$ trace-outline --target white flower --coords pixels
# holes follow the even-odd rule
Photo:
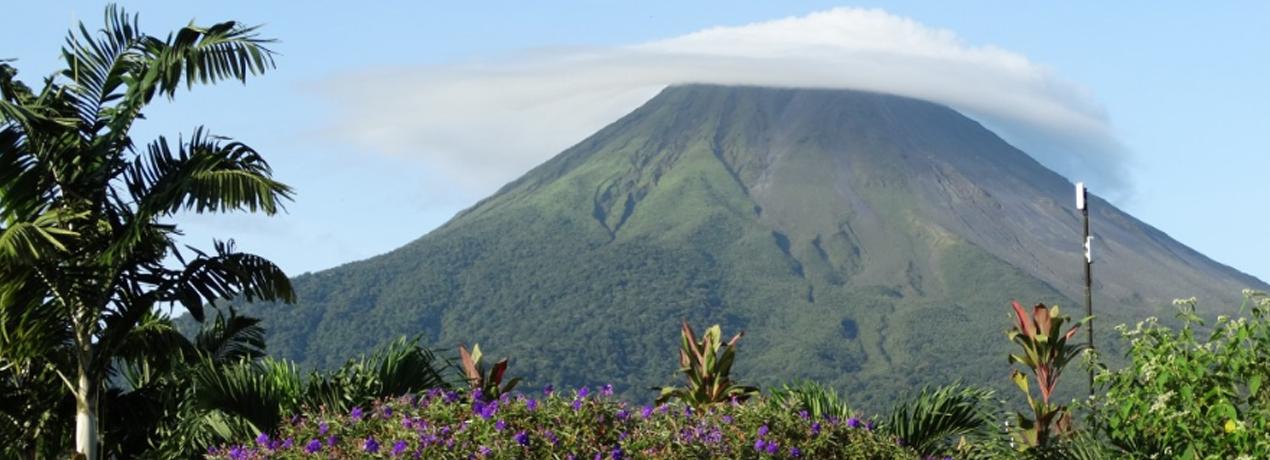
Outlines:
[[[1167,392],[1158,396],[1149,409],[1149,412],[1153,413],[1158,413],[1162,411],[1166,408],[1169,401],[1175,393],[1171,390]]]

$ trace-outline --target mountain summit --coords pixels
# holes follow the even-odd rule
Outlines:
[[[670,87],[641,107],[531,171],[427,235],[390,253],[295,279],[299,304],[251,309],[269,328],[269,347],[275,354],[324,367],[403,334],[446,348],[478,341],[496,354],[513,356],[511,371],[539,384],[614,384],[628,395],[649,398],[644,389],[675,380],[677,325],[684,318],[694,324],[723,323],[725,332],[746,331],[737,365],[738,379],[763,384],[809,378],[839,386],[855,404],[867,405],[921,383],[959,379],[973,383],[1004,382],[1008,301],[1058,303],[1079,317],[1083,295],[1080,217],[1073,205],[1073,185],[972,120],[947,107],[909,98],[857,91],[687,85]],[[1102,338],[1110,338],[1111,324],[1169,313],[1171,298],[1197,296],[1209,307],[1234,309],[1241,288],[1267,288],[1263,282],[1207,258],[1100,199],[1091,196],[1091,217],[1096,244],[1095,301]]]

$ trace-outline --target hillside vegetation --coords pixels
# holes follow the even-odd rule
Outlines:
[[[658,333],[686,320],[746,331],[750,357],[736,371],[759,384],[811,378],[850,393],[863,408],[885,405],[897,390],[958,378],[975,383],[999,382],[998,358],[1005,352],[998,306],[1018,298],[1075,308],[1080,297],[1079,219],[1069,204],[1072,185],[971,120],[946,107],[911,99],[865,92],[686,85],[669,88],[642,107],[533,170],[424,237],[388,254],[294,279],[300,300],[293,306],[268,306],[246,310],[264,319],[272,352],[314,368],[328,368],[397,336],[420,336],[425,344],[449,348],[467,340],[502,344],[530,384],[615,384],[623,397],[651,398],[645,389],[675,373],[666,353],[674,339]],[[1108,256],[1096,266],[1098,314],[1107,325],[1161,312],[1173,297],[1199,295],[1217,305],[1234,304],[1231,293],[1260,282],[1198,255],[1095,198],[1094,232]]]

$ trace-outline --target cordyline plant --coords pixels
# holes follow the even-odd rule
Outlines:
[[[676,398],[691,406],[699,408],[704,406],[733,401],[742,401],[759,393],[758,387],[739,385],[730,380],[730,372],[735,358],[736,344],[744,333],[739,333],[732,337],[725,345],[722,341],[721,327],[717,324],[707,328],[701,340],[697,339],[690,326],[685,321],[682,325],[682,338],[680,352],[680,371],[686,375],[689,381],[687,387],[662,387],[656,401],[659,405]]]
[[[1082,319],[1065,331],[1061,328],[1072,319],[1061,315],[1059,307],[1048,308],[1043,303],[1033,306],[1032,314],[1028,315],[1016,300],[1012,305],[1016,316],[1017,324],[1008,334],[1009,339],[1020,346],[1023,352],[1009,355],[1009,362],[1021,364],[1030,369],[1037,383],[1040,401],[1032,397],[1027,377],[1016,369],[1012,370],[1011,377],[1015,384],[1025,393],[1034,418],[1029,418],[1021,412],[1017,414],[1020,430],[1014,434],[1021,441],[1023,448],[1047,446],[1056,432],[1063,433],[1070,429],[1070,413],[1065,406],[1051,404],[1051,398],[1062,372],[1066,365],[1087,347],[1083,344],[1073,344],[1068,342],[1089,318]]]
[[[480,361],[483,356],[478,344],[474,344],[471,353],[461,344],[459,348],[461,363],[464,374],[474,393],[478,391],[482,399],[489,400],[497,399],[502,395],[511,391],[519,382],[521,378],[512,378],[504,386],[502,382],[508,365],[508,358],[501,359],[490,368],[486,370]]]

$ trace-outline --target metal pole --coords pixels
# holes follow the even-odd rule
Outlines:
[[[1090,234],[1090,227],[1087,194],[1087,190],[1083,183],[1077,183],[1077,204],[1082,213],[1083,221],[1084,268],[1085,284],[1085,298],[1086,314],[1090,319],[1087,325],[1088,345],[1091,352],[1094,348],[1094,330],[1092,304],[1092,238]],[[1090,396],[1094,396],[1095,389],[1094,384],[1094,377],[1095,371],[1092,365],[1089,371],[1089,388]]]

